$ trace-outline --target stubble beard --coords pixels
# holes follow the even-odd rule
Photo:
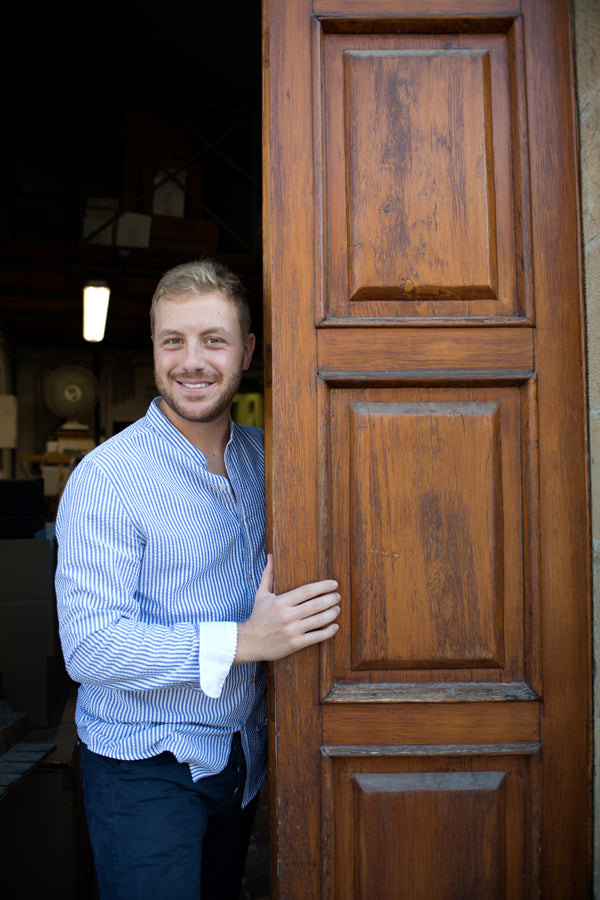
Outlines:
[[[242,376],[232,376],[226,381],[221,384],[221,391],[208,406],[202,405],[204,402],[202,397],[198,397],[199,408],[196,414],[193,410],[195,403],[193,399],[186,401],[178,399],[172,387],[172,381],[167,377],[160,376],[155,368],[155,381],[157,389],[162,398],[169,408],[184,420],[197,423],[209,423],[217,420],[225,413],[229,411],[233,399],[238,390]]]

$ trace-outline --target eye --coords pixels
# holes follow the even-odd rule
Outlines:
[[[218,337],[209,337],[207,342],[212,345],[220,344],[223,343],[222,339]]]

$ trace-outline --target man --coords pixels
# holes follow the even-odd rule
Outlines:
[[[88,454],[69,477],[57,514],[58,562],[56,581],[61,642],[69,675],[80,684],[76,718],[81,747],[86,812],[102,900],[237,898],[259,788],[264,777],[266,758],[265,660],[274,660],[335,635],[340,598],[334,580],[309,584],[278,596],[273,594],[273,560],[264,558],[264,479],[262,431],[232,423],[229,412],[243,372],[249,368],[255,343],[243,289],[235,274],[210,259],[173,268],[161,279],[152,301],[151,318],[157,397],[144,417]]]

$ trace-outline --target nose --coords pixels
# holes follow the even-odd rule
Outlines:
[[[206,365],[206,352],[202,342],[187,342],[184,347],[184,351],[182,364],[187,371],[203,370]]]

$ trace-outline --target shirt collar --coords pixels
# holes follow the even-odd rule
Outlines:
[[[147,419],[153,429],[161,434],[165,440],[172,444],[191,450],[195,453],[201,456],[206,464],[206,456],[192,444],[170,421],[160,409],[159,405],[162,399],[159,395],[152,400],[146,414]],[[238,427],[230,416],[230,435],[226,447],[226,451],[234,442],[237,436]]]

